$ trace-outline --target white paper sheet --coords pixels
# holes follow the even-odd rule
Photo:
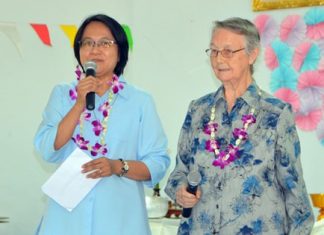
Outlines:
[[[48,180],[44,184],[42,187],[42,191],[48,196],[50,197],[63,207],[70,211],[72,211],[94,186],[98,183],[100,179],[94,179],[86,178],[86,174],[81,173],[82,168],[81,167],[83,164],[92,160],[88,155],[78,148],[71,153],[71,154],[60,166]]]

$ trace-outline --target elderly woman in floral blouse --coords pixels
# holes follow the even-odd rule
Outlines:
[[[182,218],[177,234],[220,234],[224,235],[241,234],[310,234],[314,222],[314,218],[303,178],[300,157],[300,145],[294,122],[294,118],[290,105],[269,95],[258,87],[252,76],[253,72],[253,65],[259,53],[260,38],[257,29],[250,21],[239,18],[230,18],[223,21],[217,21],[213,29],[210,48],[205,51],[210,57],[211,65],[217,78],[221,81],[222,85],[216,92],[209,94],[191,102],[181,132],[178,145],[177,163],[174,170],[170,176],[165,190],[168,195],[184,208],[193,208],[190,218]],[[196,195],[186,192],[188,172],[197,170],[202,178]]]

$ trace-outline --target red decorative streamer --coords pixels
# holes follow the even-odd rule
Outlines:
[[[46,24],[32,24],[31,22],[31,25],[41,40],[45,45],[51,46],[51,42],[48,28]]]

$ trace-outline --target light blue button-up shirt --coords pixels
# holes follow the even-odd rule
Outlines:
[[[128,235],[145,235],[150,233],[145,204],[144,184],[151,187],[162,179],[170,163],[169,157],[167,153],[167,140],[151,96],[145,92],[127,83],[122,76],[119,80],[125,88],[118,92],[114,100],[107,124],[108,128],[105,139],[109,152],[104,156],[113,159],[137,160],[145,163],[151,174],[151,181],[137,181],[115,175],[108,177],[103,177],[95,187],[71,213],[49,198],[44,216],[38,232],[39,235]],[[43,120],[36,134],[34,141],[35,148],[46,161],[61,164],[72,152],[78,146],[71,140],[58,151],[54,151],[54,143],[59,123],[72,107],[75,101],[70,98],[69,91],[75,88],[76,82],[69,84],[61,84],[54,88],[43,114]],[[91,145],[100,140],[93,134],[91,122],[84,122],[84,135]],[[108,92],[101,97],[96,95],[96,109],[91,112],[94,117],[103,117],[97,108],[108,100]],[[75,130],[73,136],[80,132],[79,125]],[[90,157],[90,152],[86,151]]]

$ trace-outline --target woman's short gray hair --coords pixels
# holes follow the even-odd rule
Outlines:
[[[215,23],[212,32],[214,33],[216,30],[221,29],[225,29],[244,36],[245,38],[245,46],[247,54],[250,54],[254,49],[259,48],[260,48],[260,36],[258,30],[254,24],[250,21],[249,20],[237,17],[233,17],[222,21],[215,21]],[[251,73],[253,73],[253,65],[251,65]]]

